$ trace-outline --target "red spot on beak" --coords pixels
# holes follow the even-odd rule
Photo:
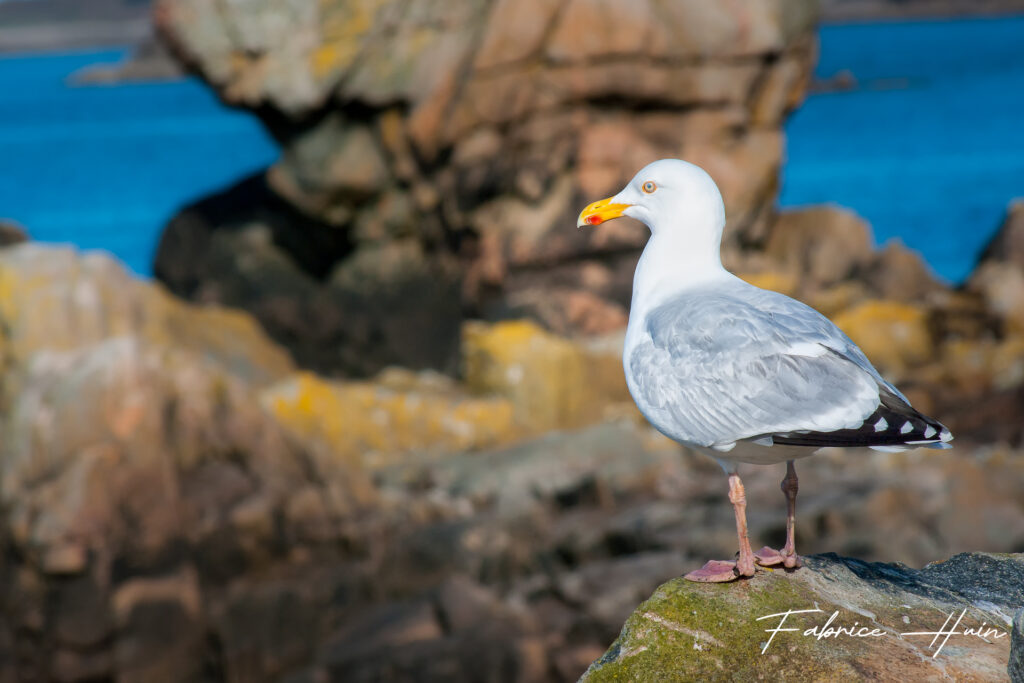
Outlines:
[[[586,218],[585,221],[587,224],[596,225],[602,223],[602,218],[596,215],[591,215]]]

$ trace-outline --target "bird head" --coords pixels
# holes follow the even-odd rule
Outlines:
[[[594,225],[625,215],[641,221],[656,235],[659,231],[693,228],[717,230],[719,235],[724,223],[724,208],[720,192],[711,178],[701,167],[678,159],[664,159],[647,164],[617,195],[591,203],[579,215],[577,226]]]

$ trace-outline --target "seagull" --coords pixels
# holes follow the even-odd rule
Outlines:
[[[577,227],[594,225],[626,215],[645,223],[651,234],[636,267],[622,362],[628,389],[643,416],[660,432],[683,445],[713,457],[725,471],[738,534],[739,550],[737,561],[710,561],[684,578],[701,582],[724,582],[755,575],[755,564],[796,569],[802,565],[795,549],[795,509],[798,484],[794,461],[826,447],[863,447],[892,452],[921,447],[950,448],[951,432],[937,421],[916,411],[902,393],[880,375],[863,353],[838,327],[811,307],[779,293],[758,288],[728,272],[721,263],[720,248],[725,219],[724,203],[716,184],[702,168],[682,160],[666,159],[647,164],[617,195],[590,204],[580,214]],[[754,554],[748,538],[745,491],[737,470],[740,463],[766,465],[787,463],[781,487],[787,501],[786,543],[780,552],[766,546]]]

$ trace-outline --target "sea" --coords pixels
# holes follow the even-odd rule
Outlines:
[[[780,203],[785,208],[832,202],[850,208],[869,220],[877,244],[898,240],[921,253],[938,277],[957,284],[968,275],[979,253],[998,228],[1010,201],[1024,194],[1024,16],[1014,17],[827,25],[820,28],[819,86],[789,120]],[[182,207],[270,164],[278,157],[279,150],[252,114],[226,107],[196,79],[109,85],[74,85],[70,77],[86,67],[117,63],[128,55],[128,48],[0,56],[0,216],[21,223],[35,240],[110,251],[141,276],[151,276],[154,252],[163,226]]]

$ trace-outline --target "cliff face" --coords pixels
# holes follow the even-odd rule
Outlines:
[[[324,370],[365,373],[391,362],[451,369],[462,315],[528,314],[560,332],[598,332],[623,324],[634,262],[647,236],[641,225],[622,221],[583,232],[572,228],[580,206],[618,190],[642,165],[661,157],[684,157],[706,167],[722,186],[736,244],[762,239],[774,199],[782,146],[781,121],[802,97],[813,60],[815,8],[813,0],[757,0],[735,3],[568,0],[418,2],[279,0],[229,5],[187,0],[157,3],[157,24],[180,58],[201,74],[227,102],[255,110],[282,144],[282,158],[261,178],[186,210],[170,224],[157,259],[157,275],[180,295],[247,307],[306,364]]]

